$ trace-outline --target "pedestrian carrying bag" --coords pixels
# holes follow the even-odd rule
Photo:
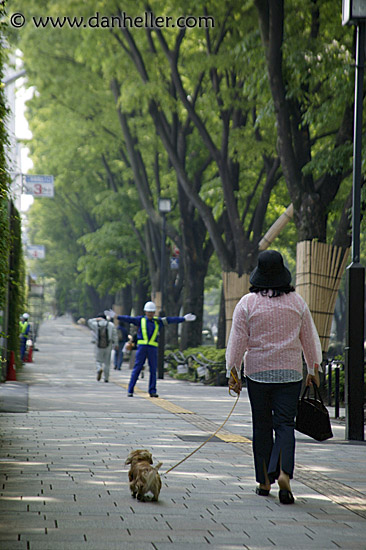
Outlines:
[[[108,329],[108,325],[99,325],[98,323],[98,340],[97,344],[98,348],[107,348],[109,344]]]
[[[323,441],[333,437],[331,425],[328,411],[324,404],[316,384],[313,384],[314,393],[314,397],[310,397],[310,387],[307,386],[299,400],[295,427],[297,431],[309,436],[318,441]]]

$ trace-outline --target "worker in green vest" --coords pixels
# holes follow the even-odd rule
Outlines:
[[[26,349],[26,344],[30,330],[29,315],[28,313],[24,313],[21,318],[19,322],[20,347],[20,354],[22,362],[24,362]]]
[[[156,306],[154,302],[148,301],[144,307],[144,315],[135,317],[124,315],[119,315],[117,320],[133,324],[138,327],[137,338],[137,349],[134,367],[132,371],[128,389],[128,396],[133,397],[134,388],[140,373],[147,357],[150,369],[149,390],[150,397],[158,397],[156,389],[156,380],[158,349],[158,339],[159,331],[162,326],[174,323],[181,323],[187,321],[194,321],[197,317],[192,314],[187,314],[181,317],[167,317],[161,318],[155,316]]]

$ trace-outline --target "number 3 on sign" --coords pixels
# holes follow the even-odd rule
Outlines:
[[[35,184],[34,187],[34,195],[42,195],[42,184]]]

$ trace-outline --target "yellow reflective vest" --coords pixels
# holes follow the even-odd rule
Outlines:
[[[24,335],[26,334],[26,330],[28,325],[28,322],[27,321],[23,322],[20,321],[19,324],[20,328],[20,332],[23,336]]]
[[[156,319],[159,319],[156,317],[153,318],[155,326],[155,328],[150,340],[148,339],[147,328],[147,320],[144,316],[141,320],[141,327],[142,339],[138,340],[137,339],[137,344],[140,345],[150,345],[156,347],[158,347],[158,342],[156,342],[156,339],[158,335],[159,331],[159,324]]]

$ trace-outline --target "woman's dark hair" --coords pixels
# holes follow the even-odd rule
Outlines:
[[[287,294],[295,291],[295,289],[292,285],[288,285],[286,286],[273,289],[268,289],[260,288],[255,286],[251,286],[249,289],[250,292],[256,293],[260,293],[264,296],[269,296],[267,297],[272,298],[280,296],[284,294]]]

